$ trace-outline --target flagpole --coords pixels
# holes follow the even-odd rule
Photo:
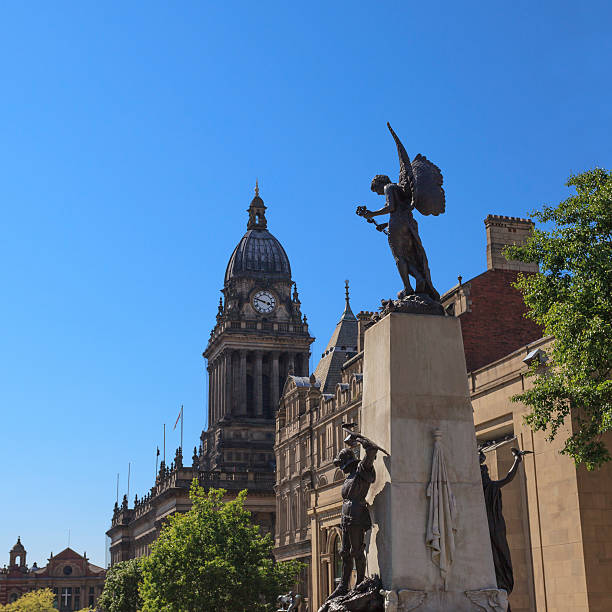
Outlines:
[[[181,446],[180,444],[181,450],[181,454],[183,450],[183,405],[181,405]]]
[[[165,466],[166,453],[165,455],[165,443],[166,439],[165,430],[165,424],[164,422],[163,429],[163,461]]]
[[[159,453],[160,455],[159,448],[157,445],[156,456],[156,462],[155,475],[155,479],[157,479],[158,471]]]

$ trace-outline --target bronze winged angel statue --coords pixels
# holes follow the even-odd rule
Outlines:
[[[385,175],[376,175],[371,184],[371,190],[379,195],[384,195],[386,200],[385,206],[379,210],[371,211],[364,206],[358,206],[356,213],[375,225],[377,229],[387,234],[390,247],[405,288],[397,294],[400,301],[412,295],[427,296],[435,302],[439,302],[440,298],[432,283],[426,254],[418,233],[418,225],[411,212],[415,209],[424,215],[439,215],[445,211],[445,194],[442,187],[443,177],[439,168],[425,157],[419,154],[411,161],[403,145],[388,122],[388,128],[395,141],[398,151],[400,166],[399,180],[395,184]],[[378,224],[372,217],[389,214],[388,223]],[[410,276],[415,279],[415,290],[411,287]]]

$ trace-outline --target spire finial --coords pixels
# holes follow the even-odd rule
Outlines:
[[[349,280],[345,280],[345,308],[341,318],[341,320],[356,320],[356,319],[351,309],[350,304]]]
[[[258,179],[256,179],[255,192],[255,196],[258,197],[259,197],[259,192]]]

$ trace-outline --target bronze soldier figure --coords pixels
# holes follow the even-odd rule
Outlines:
[[[372,525],[369,509],[365,499],[371,484],[375,481],[375,471],[373,465],[378,450],[387,453],[366,437],[351,432],[345,439],[345,443],[353,447],[359,442],[365,451],[365,455],[359,462],[351,448],[344,448],[338,454],[333,463],[346,474],[341,493],[343,500],[341,518],[342,541],[340,554],[342,561],[342,573],[340,583],[327,600],[347,594],[354,561],[356,572],[356,589],[364,581],[366,565],[364,537]]]
[[[442,187],[443,177],[438,167],[420,154],[411,162],[403,145],[389,124],[387,125],[397,145],[400,164],[400,174],[398,182],[394,183],[385,175],[376,175],[371,184],[371,191],[386,197],[385,207],[372,212],[364,206],[358,206],[356,213],[375,225],[378,230],[387,233],[390,247],[405,288],[397,294],[399,299],[415,293],[428,295],[432,300],[438,302],[440,296],[433,286],[428,265],[427,257],[419,236],[417,223],[411,211],[415,208],[424,215],[439,215],[445,211],[445,195]],[[377,224],[372,217],[389,213],[389,223]],[[415,278],[415,291],[411,287],[410,276]]]

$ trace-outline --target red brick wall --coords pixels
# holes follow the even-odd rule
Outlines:
[[[542,329],[530,319],[523,317],[526,310],[521,293],[510,285],[516,280],[518,272],[492,269],[485,272],[469,281],[470,288],[471,311],[460,315],[467,368],[468,373],[502,357],[542,336]]]

